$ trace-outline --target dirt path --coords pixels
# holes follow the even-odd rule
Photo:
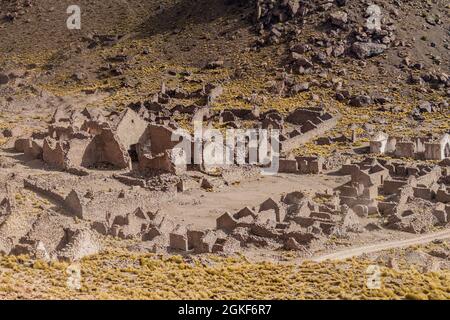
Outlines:
[[[319,262],[327,260],[341,260],[362,255],[363,254],[367,254],[395,248],[402,248],[415,245],[425,244],[430,242],[434,240],[440,240],[450,238],[450,229],[437,232],[418,236],[411,238],[403,240],[390,241],[384,242],[347,249],[333,253],[319,256],[313,258],[308,260]]]

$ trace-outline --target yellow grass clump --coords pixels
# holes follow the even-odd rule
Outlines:
[[[421,273],[413,268],[398,270],[382,268],[380,289],[368,289],[366,271],[371,262],[365,260],[353,259],[338,262],[330,261],[319,263],[306,261],[301,264],[265,262],[251,263],[243,257],[226,258],[215,256],[210,256],[187,259],[177,256],[166,256],[150,254],[134,254],[127,252],[114,252],[110,251],[86,258],[79,262],[81,288],[68,288],[67,283],[70,275],[67,271],[69,263],[34,261],[24,256],[5,256],[0,258],[0,298],[15,298],[102,299],[450,299],[450,274],[448,270],[439,272]]]

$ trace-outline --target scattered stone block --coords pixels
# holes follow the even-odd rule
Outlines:
[[[229,214],[231,213],[226,212],[216,220],[216,225],[217,229],[226,231],[227,232],[232,232],[237,226],[237,221]]]
[[[185,252],[188,251],[188,246],[187,231],[184,227],[180,226],[177,226],[175,230],[172,231],[169,235],[169,245],[171,249],[178,250]]]
[[[239,220],[240,219],[250,216],[253,218],[255,218],[257,215],[253,210],[248,207],[244,207],[244,208],[237,212],[233,217],[234,218]]]
[[[58,255],[59,259],[69,261],[77,261],[81,259],[86,256],[96,254],[101,250],[101,246],[98,238],[92,231],[88,230],[81,229],[76,231],[67,230],[67,245],[60,251]]]
[[[259,218],[261,212],[269,210],[274,210],[276,222],[283,222],[285,218],[286,213],[285,209],[282,205],[282,204],[276,201],[271,198],[269,198],[260,205],[259,210],[258,216]]]
[[[279,235],[275,228],[276,224],[272,223],[269,222],[269,223],[262,224],[264,223],[256,223],[252,225],[251,230],[251,231],[254,235],[266,238],[277,238]]]

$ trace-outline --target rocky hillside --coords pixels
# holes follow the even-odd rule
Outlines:
[[[149,99],[160,90],[161,84],[190,93],[210,84],[223,86],[223,94],[211,105],[218,109],[227,107],[250,108],[257,105],[263,109],[275,108],[284,112],[299,106],[324,106],[344,113],[337,134],[345,133],[349,125],[357,124],[369,133],[379,129],[408,135],[418,131],[439,133],[448,130],[449,64],[449,5],[445,0],[425,1],[380,0],[376,1],[310,1],[284,0],[272,1],[214,0],[116,1],[100,2],[80,1],[82,30],[68,30],[66,25],[68,1],[2,0],[0,8],[1,54],[0,62],[2,95],[0,102],[6,112],[17,107],[39,109],[42,119],[61,103],[79,107],[88,105],[111,109],[122,109],[129,104]],[[195,100],[177,99],[176,104],[191,105]]]

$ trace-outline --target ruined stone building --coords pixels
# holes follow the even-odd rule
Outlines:
[[[162,125],[148,123],[132,110],[128,109],[116,117],[108,120],[100,115],[93,115],[90,111],[76,112],[68,111],[65,115],[58,109],[54,116],[47,133],[17,140],[15,146],[18,151],[24,152],[26,156],[33,158],[41,158],[47,163],[57,169],[66,170],[95,167],[99,165],[106,165],[116,169],[132,169],[132,162],[137,162],[140,169],[156,169],[169,172],[175,172],[176,168],[175,164],[176,160],[172,153],[175,146],[179,141],[171,142],[175,129]]]
[[[337,188],[340,205],[346,204],[360,216],[366,216],[370,214],[379,214],[389,218],[388,227],[399,229],[410,232],[418,232],[434,224],[444,224],[448,222],[450,217],[449,194],[450,189],[447,180],[448,168],[444,166],[423,164],[415,165],[408,165],[404,163],[385,160],[376,160],[368,158],[361,162],[342,165],[341,174],[351,175],[351,181]],[[429,213],[426,219],[427,213],[422,211],[421,206],[425,206]]]
[[[178,174],[186,171],[188,165],[193,163],[193,138],[190,133],[180,130],[177,124],[173,121],[174,117],[184,117],[189,121],[198,121],[208,128],[218,122],[232,128],[240,128],[243,121],[254,121],[253,129],[280,130],[280,138],[274,143],[281,143],[281,151],[286,152],[335,126],[338,118],[319,108],[298,108],[286,116],[273,109],[261,114],[257,109],[252,110],[230,109],[212,113],[208,108],[195,106],[189,107],[176,106],[170,110],[166,109],[157,102],[147,102],[143,104],[133,104],[120,113],[114,112],[104,116],[100,111],[84,109],[80,112],[61,108],[57,109],[46,132],[35,133],[31,137],[17,138],[15,148],[24,153],[29,158],[41,158],[47,163],[57,169],[81,173],[84,168],[107,167],[114,169],[137,169],[142,172],[153,170]],[[319,158],[299,157],[293,161],[284,159],[281,164],[281,171],[295,173],[321,173],[324,161]],[[249,151],[243,154],[236,147],[235,164],[239,156],[248,162]],[[205,136],[202,136],[200,143],[207,143]],[[224,146],[223,151],[224,155],[228,151]],[[251,147],[247,140],[246,147]],[[203,157],[199,161],[206,161]],[[235,145],[239,144],[236,138]]]

